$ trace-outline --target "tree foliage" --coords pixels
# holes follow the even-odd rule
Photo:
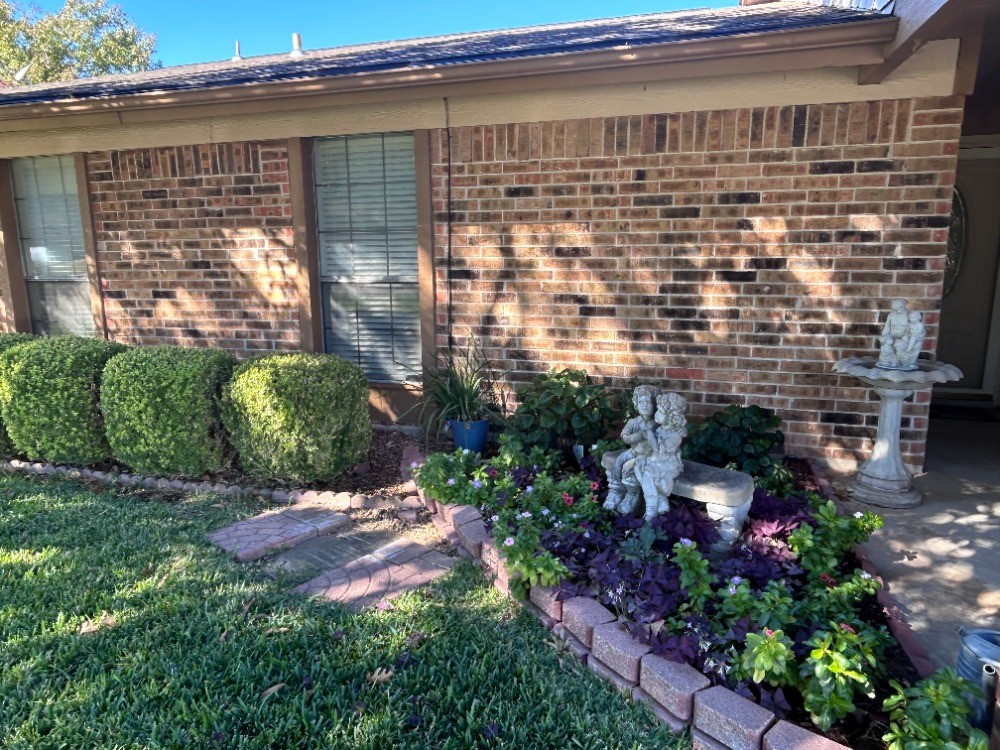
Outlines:
[[[32,84],[144,70],[160,66],[153,58],[156,37],[137,27],[118,5],[107,5],[106,0],[68,0],[61,10],[46,13],[5,0],[0,0],[0,80],[8,84]],[[26,71],[16,80],[18,73],[27,67]]]

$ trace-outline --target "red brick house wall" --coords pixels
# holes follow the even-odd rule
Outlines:
[[[729,403],[755,403],[776,408],[784,419],[789,452],[853,461],[868,451],[878,408],[867,389],[830,372],[834,359],[874,350],[874,339],[892,297],[912,299],[911,309],[927,311],[927,352],[935,350],[949,216],[963,103],[960,98],[808,105],[461,128],[435,134],[432,150],[439,350],[447,345],[448,320],[460,344],[469,331],[480,338],[496,365],[521,381],[552,366],[579,366],[620,386],[634,376],[679,390],[688,397],[695,415],[705,415]],[[930,394],[923,393],[904,410],[903,451],[908,464],[922,465]]]
[[[109,337],[128,344],[171,344],[224,347],[243,355],[299,348],[299,318],[294,280],[296,263],[293,235],[287,149],[283,140],[87,153],[86,160],[99,276],[101,280]]]

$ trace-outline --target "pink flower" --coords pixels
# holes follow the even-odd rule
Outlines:
[[[591,489],[595,491],[599,490],[599,486],[600,486],[598,482],[595,481],[591,483]]]
[[[846,623],[840,623],[839,625],[841,629],[856,635],[856,630],[852,627]]]
[[[768,637],[773,637],[775,633],[775,631],[769,628],[765,628],[763,632]]]

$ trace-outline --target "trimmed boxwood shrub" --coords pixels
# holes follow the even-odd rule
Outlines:
[[[0,411],[14,447],[30,459],[82,465],[89,465],[109,458],[110,450],[104,434],[103,420],[99,407],[99,388],[102,371],[109,358],[125,350],[125,346],[98,339],[62,336],[43,338],[9,349],[0,356]]]
[[[371,442],[371,427],[368,409],[368,382],[360,368],[335,355],[289,354],[270,356],[246,362],[238,368],[224,391],[223,406],[224,423],[244,469],[255,476],[305,482],[330,480],[365,459]]]
[[[226,441],[221,421],[221,391],[236,364],[236,358],[222,350],[162,346],[130,350],[112,358],[105,368],[101,386],[101,406],[105,421],[105,431],[113,457],[137,471],[146,474],[191,476],[224,469]]]
[[[0,354],[15,346],[34,340],[36,336],[25,333],[0,333]],[[14,456],[16,453],[14,446],[10,439],[5,425],[0,418],[0,456],[7,458]]]

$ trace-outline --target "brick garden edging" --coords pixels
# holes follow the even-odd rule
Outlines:
[[[522,605],[537,615],[545,627],[566,642],[569,649],[589,668],[635,699],[648,704],[655,714],[676,733],[691,727],[694,749],[699,750],[851,750],[792,723],[777,719],[773,713],[722,686],[711,687],[707,677],[688,665],[674,663],[650,653],[649,647],[635,640],[622,628],[615,615],[594,598],[581,596],[562,601],[557,600],[551,588],[535,586],[530,588],[528,598]],[[455,544],[477,558],[481,566],[494,576],[494,587],[509,596],[512,577],[501,558],[478,510],[470,506],[440,505],[422,493],[418,487],[417,492],[439,529]],[[404,480],[411,480],[410,466],[424,457],[412,443],[404,451],[400,472]]]

